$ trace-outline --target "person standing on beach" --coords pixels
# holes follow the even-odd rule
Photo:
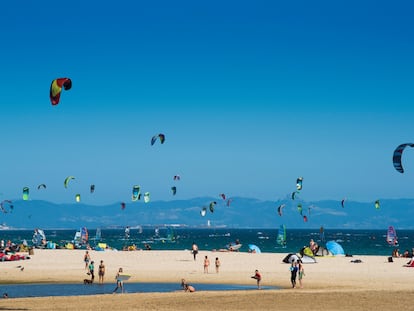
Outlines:
[[[257,283],[257,289],[261,289],[260,284],[262,277],[259,271],[260,270],[255,270],[255,272],[254,276],[253,276],[250,278],[256,279]]]
[[[124,292],[123,285],[123,281],[119,278],[120,274],[124,273],[122,268],[119,268],[119,270],[115,278],[117,282],[116,285],[116,287],[113,292],[114,294],[118,289],[119,288],[120,288],[122,293]]]
[[[215,260],[216,273],[219,273],[219,268],[221,264],[219,259],[217,256]]]
[[[192,252],[194,260],[194,261],[196,260],[196,256],[198,253],[198,247],[196,243],[194,242],[193,241],[192,248]]]
[[[98,268],[99,283],[102,284],[103,284],[104,280],[105,268],[105,266],[102,259]]]
[[[84,256],[85,270],[88,270],[89,266],[90,258],[89,252],[87,251],[86,251]]]
[[[91,262],[88,267],[89,269],[89,273],[91,276],[91,280],[93,283],[94,279],[94,261],[91,261]]]
[[[300,288],[302,288],[303,284],[302,285],[302,280],[304,276],[305,275],[304,270],[303,262],[300,260],[298,260],[298,277]]]
[[[291,274],[291,280],[292,288],[295,288],[296,286],[296,281],[298,269],[297,262],[295,261],[293,261],[290,268]]]
[[[206,254],[204,261],[204,273],[207,273],[208,275],[208,268],[210,264],[210,262],[207,255]]]

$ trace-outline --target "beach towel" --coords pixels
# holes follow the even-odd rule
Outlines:
[[[414,260],[411,260],[410,262],[403,266],[406,267],[414,267]]]

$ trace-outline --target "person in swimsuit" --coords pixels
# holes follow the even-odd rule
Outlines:
[[[194,260],[196,260],[196,256],[198,253],[198,247],[196,243],[194,242],[193,241],[192,248],[192,252]]]
[[[89,269],[89,273],[91,276],[91,280],[93,283],[94,279],[94,261],[91,261],[91,262],[88,267]]]
[[[116,287],[113,292],[114,294],[118,289],[118,287],[119,289],[120,287],[122,294],[124,290],[123,287],[123,281],[119,279],[119,275],[123,273],[123,269],[121,268],[119,268],[119,270],[115,278],[117,282],[116,285]]]
[[[253,276],[250,278],[256,279],[257,283],[257,289],[261,289],[260,284],[262,277],[259,271],[260,270],[255,270],[255,272],[254,276]]]
[[[104,280],[105,268],[105,266],[102,259],[98,268],[99,283],[102,284],[103,284]]]
[[[215,260],[216,273],[219,273],[219,268],[221,264],[219,259],[217,256]]]
[[[207,273],[208,275],[208,268],[210,264],[210,262],[207,255],[206,254],[204,261],[204,273]]]
[[[86,251],[84,256],[85,270],[88,270],[89,266],[90,256],[88,251]]]
[[[292,288],[295,288],[296,286],[296,281],[298,269],[297,262],[295,261],[293,262],[292,263],[292,264],[290,268],[291,274],[291,280]]]

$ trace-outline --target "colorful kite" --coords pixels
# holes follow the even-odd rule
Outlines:
[[[277,209],[279,216],[282,216],[283,212],[282,214],[282,211],[285,206],[285,204],[280,204],[282,205],[279,205]]]
[[[23,193],[22,196],[23,200],[28,200],[29,198],[29,189],[28,187],[24,187],[23,189]]]
[[[132,191],[132,201],[136,201],[139,200],[141,195],[140,190],[140,186],[136,185],[134,185]]]
[[[163,144],[165,141],[165,135],[160,133],[160,134],[153,136],[151,140],[151,145],[155,145],[154,144],[159,137],[159,139],[161,144]]]
[[[149,192],[145,192],[144,195],[144,203],[146,203],[150,202],[150,193]]]
[[[59,78],[54,80],[53,80],[50,87],[50,98],[52,105],[57,105],[59,102],[62,89],[62,87],[66,90],[70,90],[72,86],[72,82],[71,79],[67,78]]]
[[[65,178],[64,183],[64,187],[67,188],[69,183],[72,179],[75,179],[75,177],[71,176],[67,176],[69,177]]]
[[[298,191],[302,190],[302,187],[303,177],[299,177],[298,179],[297,177],[296,186]]]

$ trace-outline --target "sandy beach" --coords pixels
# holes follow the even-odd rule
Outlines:
[[[95,262],[95,275],[100,261],[104,261],[106,267],[105,282],[116,284],[114,279],[119,267],[132,276],[129,282],[171,282],[179,284],[182,277],[197,288],[197,284],[204,283],[237,284],[254,285],[256,281],[251,278],[257,268],[263,276],[262,286],[278,286],[278,290],[201,291],[186,293],[181,291],[166,293],[132,293],[69,297],[10,298],[0,300],[0,310],[182,310],[186,309],[199,310],[209,310],[217,308],[224,310],[292,310],[306,304],[306,310],[379,310],[400,309],[410,310],[414,295],[412,288],[412,280],[414,276],[414,268],[403,267],[408,258],[394,258],[394,262],[389,263],[386,256],[321,257],[317,257],[317,264],[304,264],[305,274],[302,288],[291,289],[289,265],[282,262],[286,254],[270,253],[252,254],[248,253],[200,251],[195,262],[189,250],[177,251],[135,251],[127,252],[110,250],[101,252],[90,250],[90,256]],[[84,250],[36,250],[29,260],[6,262],[0,262],[2,283],[36,283],[40,282],[55,283],[83,283],[83,279],[87,278],[83,260]],[[211,262],[208,273],[203,272],[203,257],[207,255]],[[217,256],[221,260],[220,273],[215,273],[214,260]],[[353,263],[358,258],[362,263]],[[16,268],[19,264],[24,270]]]

